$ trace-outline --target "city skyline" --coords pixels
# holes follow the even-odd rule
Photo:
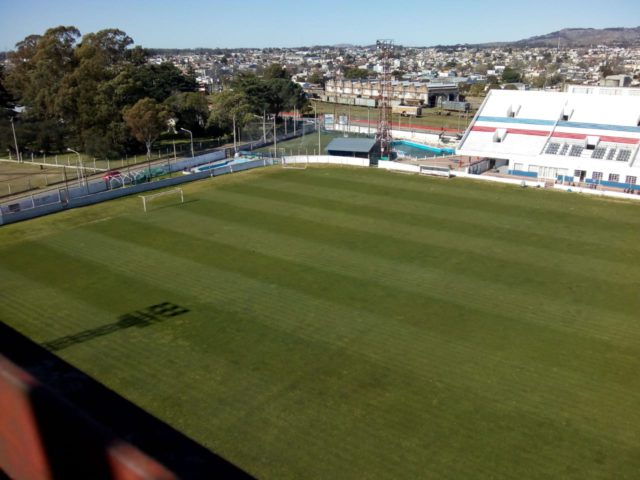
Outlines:
[[[255,48],[347,44],[364,45],[374,43],[377,38],[393,38],[396,43],[409,46],[431,46],[439,44],[454,44],[514,41],[567,28],[591,28],[636,27],[640,22],[640,6],[634,1],[623,0],[610,3],[606,10],[585,9],[580,1],[553,2],[545,0],[529,5],[510,5],[503,1],[490,0],[481,4],[464,0],[449,2],[443,10],[441,2],[409,0],[393,5],[377,0],[366,2],[340,2],[329,0],[321,4],[283,0],[271,5],[257,0],[248,0],[240,4],[226,0],[210,2],[195,0],[180,3],[143,1],[134,4],[120,0],[88,2],[76,0],[53,4],[42,0],[26,0],[20,3],[1,0],[0,37],[0,50],[12,50],[15,44],[30,34],[42,34],[46,29],[60,25],[74,25],[83,34],[107,28],[119,28],[133,38],[136,44],[149,48]]]

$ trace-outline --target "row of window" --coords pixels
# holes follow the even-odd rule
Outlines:
[[[630,185],[636,185],[637,180],[637,176],[631,176],[627,175],[624,183]],[[591,178],[593,181],[600,182],[603,180],[603,173],[594,171]],[[610,173],[608,176],[608,181],[613,182],[620,183],[620,175],[618,174]],[[578,170],[574,170],[574,177],[581,177],[582,171]]]
[[[626,149],[619,149],[615,147],[595,147],[591,156],[592,159],[599,159],[614,160],[621,162],[628,162],[631,157],[632,150]],[[585,148],[583,145],[565,143],[561,144],[556,142],[550,142],[545,150],[545,154],[576,157],[580,157]]]

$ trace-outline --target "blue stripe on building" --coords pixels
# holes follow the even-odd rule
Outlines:
[[[616,131],[634,133],[640,133],[640,127],[636,126],[629,126],[591,123],[564,121],[559,121],[557,125],[561,127],[578,128],[582,129],[599,130]],[[545,120],[521,118],[484,116],[479,116],[476,121],[529,125],[550,126],[554,126],[557,122],[550,120]]]

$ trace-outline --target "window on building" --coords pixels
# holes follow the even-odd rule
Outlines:
[[[635,176],[628,176],[627,175],[625,184],[626,183],[630,185],[635,185],[637,181],[637,177]]]
[[[513,166],[513,170],[522,171],[524,168],[524,164],[520,163],[515,163]]]
[[[608,179],[609,182],[619,182],[619,174],[609,174]]]
[[[602,181],[603,175],[603,173],[601,172],[595,172],[595,170],[592,174],[592,180],[597,181]]]
[[[539,166],[534,165],[530,165],[528,169],[528,172],[533,173],[538,173],[539,169]]]
[[[574,170],[574,177],[580,177],[582,172],[581,170]]]

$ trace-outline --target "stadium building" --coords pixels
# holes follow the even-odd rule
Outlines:
[[[491,90],[463,137],[457,150],[458,154],[482,159],[482,170],[502,165],[508,174],[566,183],[583,183],[623,189],[640,190],[640,153],[640,89],[600,87],[569,86],[565,92],[521,91]]]

